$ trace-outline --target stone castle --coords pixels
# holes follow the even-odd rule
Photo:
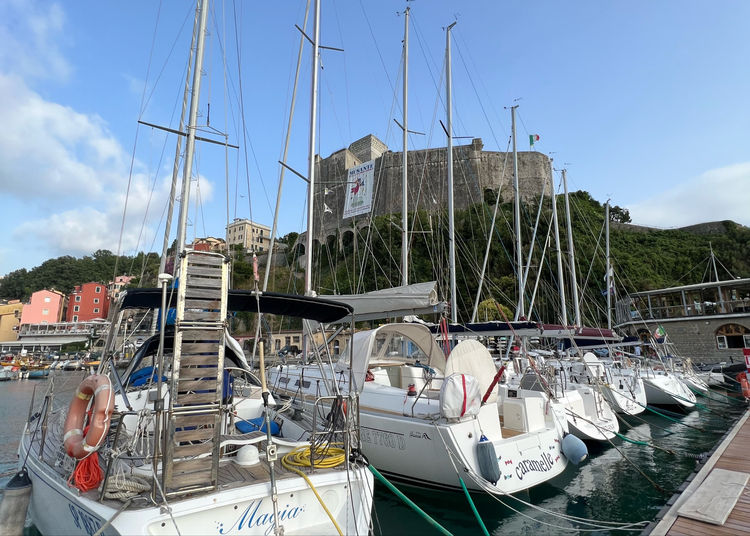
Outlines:
[[[401,212],[402,200],[402,151],[391,151],[381,140],[370,134],[325,158],[316,157],[315,210],[314,238],[321,242],[332,236],[340,240],[345,233],[369,224],[370,217]],[[482,140],[476,137],[467,145],[453,146],[454,205],[457,210],[482,202],[486,192],[492,192],[492,200],[500,187],[503,202],[513,200],[513,166],[512,153],[484,151]],[[447,181],[447,151],[445,147],[410,151],[407,156],[408,174],[408,211],[425,210],[429,212],[446,211],[448,202]],[[371,160],[375,160],[373,204],[372,214],[363,214],[357,217],[342,219],[347,185],[347,169]],[[545,182],[549,196],[551,175],[549,158],[540,152],[518,152],[519,189],[522,201],[538,199]]]

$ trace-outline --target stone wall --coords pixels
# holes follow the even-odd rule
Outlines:
[[[716,339],[716,332],[722,325],[730,323],[739,324],[750,330],[750,318],[746,316],[724,316],[717,318],[704,317],[698,319],[646,320],[639,326],[626,326],[623,331],[629,335],[637,336],[639,330],[646,329],[652,334],[659,326],[665,330],[669,339],[674,345],[676,350],[680,357],[691,358],[694,363],[742,363],[744,359],[742,348],[718,349]]]
[[[322,241],[331,236],[339,236],[344,229],[366,225],[371,217],[367,214],[342,220],[346,190],[347,170],[370,159],[375,159],[375,184],[373,196],[374,216],[401,212],[402,200],[402,152],[388,150],[387,146],[373,135],[368,135],[326,158],[317,160],[315,194],[315,238]],[[513,170],[512,153],[483,151],[483,140],[476,138],[469,145],[453,146],[454,205],[457,210],[482,202],[485,191],[490,190],[496,195],[499,187],[504,202],[513,200]],[[445,147],[408,151],[408,210],[442,211],[447,208],[448,193],[447,184],[447,152]],[[536,152],[518,152],[519,192],[523,201],[539,198],[545,180],[549,195],[550,163],[546,155]]]

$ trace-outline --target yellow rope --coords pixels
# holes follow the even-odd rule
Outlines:
[[[295,467],[312,467],[312,452],[310,446],[296,448],[282,457],[281,462],[285,468],[296,473],[304,478],[337,530],[339,535],[343,536],[343,533],[333,516],[326,506],[312,483],[303,472]],[[328,446],[327,447],[315,446],[315,467],[324,468],[333,468],[343,463],[346,459],[346,454],[344,450],[340,448]]]

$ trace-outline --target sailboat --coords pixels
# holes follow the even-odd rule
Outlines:
[[[288,398],[293,406],[308,414],[314,411],[312,402],[317,395],[347,396],[354,391],[359,397],[363,452],[378,470],[395,479],[417,485],[448,490],[461,490],[464,485],[469,489],[499,495],[520,491],[549,480],[565,470],[568,460],[563,453],[565,415],[545,410],[542,400],[508,400],[503,406],[505,419],[501,420],[498,404],[497,371],[487,348],[475,340],[465,340],[456,345],[447,358],[429,328],[423,323],[386,323],[374,329],[356,332],[338,360],[309,365],[283,365],[269,370],[269,382],[275,396]],[[376,318],[372,302],[377,300],[380,307],[404,314],[409,308],[436,307],[434,299],[418,302],[381,291],[358,297],[339,297],[355,305],[355,313],[362,313],[364,318]],[[446,63],[450,66],[450,24],[446,34]],[[455,267],[452,271],[451,295],[455,304]],[[448,146],[448,171],[451,184],[451,142]],[[408,271],[405,259],[402,264],[405,289]],[[451,264],[455,263],[451,222]],[[447,93],[450,103],[450,75],[448,71]],[[456,313],[454,307],[451,312],[454,322]]]
[[[359,396],[363,451],[373,465],[386,475],[412,484],[459,491],[463,476],[467,489],[501,495],[527,489],[553,478],[565,470],[568,461],[563,453],[565,415],[547,410],[541,399],[498,401],[497,372],[488,350],[476,340],[463,340],[446,358],[428,327],[417,323],[390,323],[374,329],[357,332],[339,360],[329,365],[284,365],[269,371],[269,382],[275,395],[289,398],[304,411],[312,411],[314,398],[320,394],[346,396],[355,389]],[[499,403],[505,419],[499,419]]]
[[[183,242],[200,85],[202,51],[208,7],[208,0],[200,0],[196,11],[197,43],[185,169],[187,189],[183,186],[178,248],[180,257],[175,286],[169,274],[160,274],[161,288],[123,291],[113,313],[119,326],[129,309],[175,309],[174,327],[168,327],[167,314],[160,315],[160,332],[142,345],[122,374],[115,368],[114,355],[117,327],[110,329],[99,370],[83,380],[72,396],[56,393],[52,381],[40,410],[30,415],[19,444],[19,463],[31,481],[31,518],[41,533],[66,535],[93,534],[367,534],[370,530],[373,478],[364,460],[356,455],[359,444],[356,395],[337,400],[351,409],[323,426],[307,426],[274,410],[274,401],[266,386],[263,366],[260,381],[255,382],[239,344],[225,330],[229,311],[252,311],[261,314],[280,314],[326,323],[352,314],[350,306],[317,298],[265,293],[229,290],[229,260],[222,254],[190,250]],[[317,407],[331,406],[336,400],[316,398]]]

